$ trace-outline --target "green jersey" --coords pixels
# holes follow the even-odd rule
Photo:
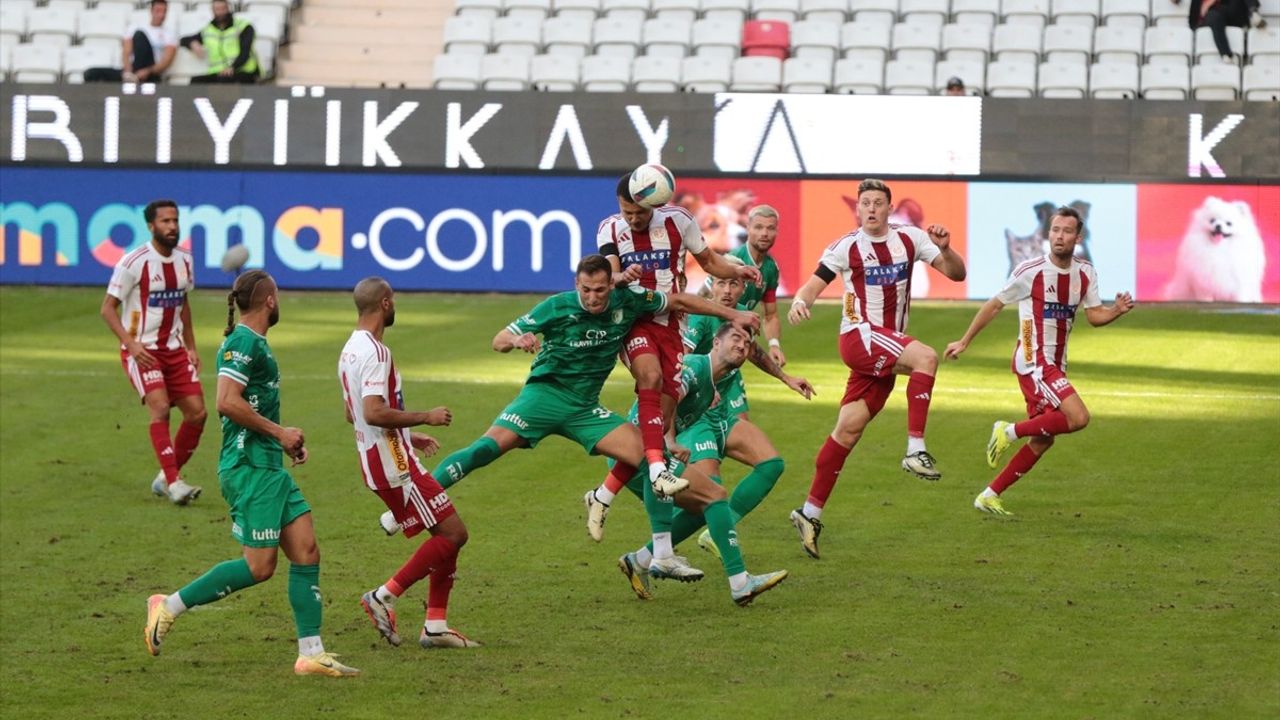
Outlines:
[[[683,335],[684,344],[689,353],[703,355],[711,351],[716,334],[725,321],[714,316],[698,315],[689,315],[687,321],[686,328]],[[726,418],[731,414],[746,412],[745,389],[742,372],[738,369],[734,369],[723,377],[716,385],[723,407],[719,410]],[[740,304],[737,309],[745,309]]]
[[[715,423],[723,420],[725,416],[723,404],[719,402],[718,388],[727,383],[726,387],[732,384],[731,374],[727,375],[717,384],[713,378],[711,358],[707,355],[697,354],[685,356],[682,362],[681,379],[682,388],[681,399],[677,406],[675,416],[675,429],[678,434],[684,431],[701,419]]]
[[[761,301],[768,302],[776,302],[776,296],[779,284],[780,270],[772,256],[766,254],[763,263],[757,266],[750,252],[749,245],[745,244],[725,254],[736,256],[747,266],[758,267],[762,277],[762,282],[761,286],[751,283],[746,283],[744,291],[739,301],[739,306],[743,309],[754,310]],[[708,289],[712,286],[714,278],[708,277],[705,284]]]
[[[241,394],[256,412],[272,422],[280,423],[280,403],[279,396],[280,378],[278,366],[265,338],[241,323],[224,340],[217,354],[217,373],[243,385]],[[226,471],[240,464],[261,468],[282,468],[282,446],[275,438],[257,433],[239,425],[226,416],[221,416],[223,439],[218,470]]]
[[[526,383],[544,382],[557,384],[588,402],[595,402],[605,381],[617,363],[617,357],[626,336],[637,319],[646,314],[664,312],[668,306],[665,293],[641,288],[625,288],[612,290],[606,310],[595,315],[584,309],[576,291],[565,292],[549,297],[506,327],[512,334],[536,333],[542,335],[542,346],[534,360]]]

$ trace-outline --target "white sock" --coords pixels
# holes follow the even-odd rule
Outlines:
[[[428,633],[442,633],[448,630],[447,620],[440,619],[438,620],[425,620],[424,627]]]
[[[596,500],[606,505],[610,505],[616,496],[613,492],[609,491],[603,484],[595,489],[594,493]]]
[[[653,533],[653,556],[659,559],[664,559],[673,557],[672,537],[670,532]]]
[[[174,592],[166,597],[164,602],[166,610],[172,615],[177,616],[185,612],[188,608],[182,600],[178,592]]]
[[[1015,424],[1009,423],[1005,429],[1005,434],[1006,438],[1010,441],[1015,441],[1019,438],[1016,433]]]
[[[806,501],[802,509],[802,514],[808,518],[813,519],[820,519],[822,512],[822,508],[818,507],[807,501]]]
[[[923,437],[908,436],[907,454],[912,455],[921,452],[926,451],[925,441]]]
[[[650,565],[653,558],[653,555],[647,547],[642,547],[634,553],[636,562],[641,568],[647,569]]]
[[[993,497],[997,497],[1000,495],[994,491],[988,486],[979,496],[985,498]]]
[[[666,468],[665,463],[649,463],[649,477],[651,482],[655,481],[658,477]]]
[[[375,597],[381,602],[389,607],[394,605],[397,596],[390,591],[385,584],[384,584],[375,591]]]
[[[729,585],[732,591],[740,591],[746,587],[748,580],[748,573],[744,571],[733,575],[729,577]]]
[[[298,637],[299,654],[305,656],[312,656],[320,654],[324,652],[324,648],[320,636]]]

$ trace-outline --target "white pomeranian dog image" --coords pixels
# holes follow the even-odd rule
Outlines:
[[[1227,201],[1210,196],[1192,213],[1190,222],[1178,251],[1173,277],[1165,290],[1165,300],[1184,300],[1253,303],[1262,302],[1262,288],[1266,259],[1264,245],[1250,206],[1242,201]]]

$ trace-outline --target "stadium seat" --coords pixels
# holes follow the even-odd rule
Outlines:
[[[553,0],[553,10],[557,19],[585,22],[589,25],[593,23],[599,14],[600,10],[600,0]]]
[[[897,23],[892,29],[892,46],[895,59],[904,61],[933,64],[936,60],[941,44],[941,25]]]
[[[782,84],[782,59],[768,56],[753,56],[734,59],[731,69],[731,79],[730,90],[734,92],[779,92]]]
[[[139,3],[134,0],[98,0],[95,7],[102,7],[106,5],[119,5],[124,7],[129,10],[132,10],[139,7]],[[7,3],[13,0],[6,0]],[[34,4],[33,0],[30,1]],[[20,2],[23,0],[17,0]]]
[[[1263,29],[1252,28],[1248,31],[1246,46],[1249,64],[1259,64],[1268,63],[1280,68],[1280,27],[1269,26]]]
[[[656,18],[686,21],[690,25],[697,20],[701,5],[700,0],[652,0],[651,7]]]
[[[990,52],[991,44],[991,31],[979,24],[951,23],[943,27],[942,36],[942,53],[947,60],[977,62],[986,63]]]
[[[1045,61],[1054,63],[1063,62],[1077,63],[1086,67],[1092,60],[1093,49],[1092,47],[1093,33],[1091,29],[1077,25],[1051,25],[1045,29],[1042,49]]]
[[[993,97],[1029,98],[1036,95],[1036,79],[1037,63],[1007,60],[998,60],[988,65],[986,82],[988,94]]]
[[[1182,100],[1187,98],[1189,94],[1189,75],[1187,67],[1172,63],[1158,62],[1145,64],[1141,70],[1141,89],[1143,98],[1153,100]]]
[[[1149,27],[1145,33],[1144,44],[1147,62],[1179,64],[1184,67],[1188,66],[1193,52],[1193,34],[1187,26]]]
[[[1158,26],[1188,27],[1188,6],[1180,2],[1176,3],[1171,0],[1151,0],[1149,15],[1150,24]]]
[[[183,11],[176,16],[177,23],[176,34],[180,37],[186,36],[198,33],[209,23],[209,15],[207,11],[200,9]],[[83,35],[83,15],[81,21],[82,25],[81,29]],[[170,12],[173,13],[178,11],[176,10]]]
[[[32,43],[52,46],[61,48],[70,46],[77,34],[77,12],[66,7],[38,7],[27,14],[27,40]]]
[[[576,15],[549,17],[542,25],[542,40],[545,53],[575,58],[579,60],[587,54],[591,44],[592,22]]]
[[[1097,28],[1094,35],[1094,49],[1096,62],[1119,62],[1137,65],[1141,63],[1143,56],[1143,30],[1123,25],[1117,26],[1107,25]]]
[[[165,74],[165,82],[174,85],[189,85],[192,77],[206,74],[208,70],[208,63],[186,48],[178,47],[173,64],[169,67]]]
[[[446,54],[469,54],[482,55],[487,53],[492,37],[492,20],[483,14],[469,14],[450,17],[445,22],[443,36],[443,48]]]
[[[1244,68],[1242,86],[1244,99],[1251,101],[1271,101],[1280,100],[1280,65],[1270,64],[1250,64]]]
[[[948,21],[950,14],[949,0],[900,0],[899,12],[902,22],[910,24],[922,24],[940,27]]]
[[[496,19],[501,13],[502,9],[501,0],[455,0],[455,14],[459,16],[476,17],[491,20]]]
[[[527,57],[493,53],[481,57],[480,75],[483,89],[494,91],[523,91],[528,89],[529,69],[529,62]]]
[[[1100,12],[1100,0],[1052,0],[1051,9],[1051,24],[1080,26],[1092,32],[1097,25]]]
[[[1139,71],[1137,64],[1115,63],[1094,63],[1090,69],[1090,80],[1089,84],[1091,97],[1101,99],[1117,99],[1136,98],[1138,94]]]
[[[596,55],[614,55],[625,59],[628,64],[638,53],[638,49],[641,44],[643,25],[627,19],[606,17],[595,20],[593,32],[594,51]]]
[[[848,0],[801,0],[801,11],[803,19],[810,22],[820,22],[832,24],[838,27],[844,24],[848,17]]]
[[[929,95],[934,93],[934,64],[930,62],[894,59],[885,65],[885,77],[884,84],[886,93],[892,95]]]
[[[758,21],[770,21],[790,24],[796,22],[800,14],[800,0],[751,0],[751,16]]]
[[[93,9],[87,10],[80,14],[78,22],[79,37],[83,40],[88,39],[109,39],[118,45],[127,26],[128,20],[128,10],[121,5],[100,5]]]
[[[1042,31],[1047,23],[1049,12],[1049,0],[1003,0],[1001,10],[1004,23],[1017,25],[1032,26]]]
[[[513,19],[523,19],[535,24],[540,24],[551,14],[552,8],[551,0],[503,0],[503,12],[505,17]]]
[[[990,30],[995,27],[999,16],[999,0],[953,0],[951,6],[953,22],[960,24],[974,24],[982,26]]]
[[[240,15],[252,23],[255,33],[255,39],[263,38],[273,40],[277,45],[285,39],[287,10],[279,6],[273,5],[259,5],[252,9],[240,13]]]
[[[1215,100],[1226,101],[1234,101],[1240,96],[1241,78],[1240,68],[1234,64],[1216,63],[1211,62],[1192,67],[1191,86],[1194,99],[1209,101]]]
[[[13,46],[19,44],[26,33],[26,15],[28,8],[23,5],[0,3],[0,40],[7,45]]]
[[[480,66],[480,55],[472,54],[442,54],[436,56],[433,62],[432,75],[432,87],[439,90],[474,90],[479,88],[481,79]]]
[[[1195,62],[1200,63],[1211,61],[1219,64],[1223,62],[1214,42],[1211,29],[1207,27],[1199,27],[1194,34]],[[1243,64],[1245,48],[1245,37],[1244,28],[1229,26],[1225,28],[1229,46],[1234,54],[1236,64]]]
[[[54,8],[58,8],[66,11],[78,16],[78,15],[86,10],[88,6],[87,0],[47,0],[42,7]]]
[[[681,70],[683,59],[665,56],[644,55],[635,59],[632,68],[632,77],[635,92],[671,93],[681,91]]]
[[[589,55],[582,60],[581,69],[582,89],[591,92],[625,92],[630,82],[631,59],[617,55]]]
[[[542,41],[541,32],[542,24],[522,17],[505,16],[494,20],[491,28],[494,51],[500,54],[509,54],[527,58],[538,54]]]
[[[118,50],[114,52],[101,45],[84,45],[67,48],[63,51],[62,69],[65,83],[79,84],[84,82],[84,71],[93,67],[114,67],[120,62],[120,56]]]
[[[11,67],[12,48],[19,44],[15,42],[11,44],[4,34],[0,32],[0,82],[4,81],[7,77]]]
[[[544,55],[534,55],[530,60],[530,82],[533,89],[541,91],[564,92],[574,91],[578,88],[580,60],[572,57],[561,55]]]
[[[896,19],[898,8],[898,0],[850,0],[850,15],[855,22],[879,22],[883,24],[893,24]]]
[[[958,77],[964,82],[967,95],[980,95],[985,93],[985,77],[986,63],[969,60],[956,60],[949,59],[939,62],[935,67],[935,87],[940,91],[945,89],[947,81],[953,77]]]
[[[831,89],[834,59],[829,60],[824,58],[812,57],[793,57],[785,61],[783,65],[783,91],[790,93],[826,93]]]
[[[1274,30],[1280,23],[1280,0],[1260,0],[1260,13],[1267,21],[1270,28]]]
[[[1125,27],[1143,31],[1147,28],[1150,5],[1148,0],[1102,0],[1101,13],[1102,23],[1108,27]],[[1186,10],[1182,14],[1184,28],[1186,24]],[[1159,0],[1165,3],[1169,0]]]
[[[649,0],[602,0],[601,6],[603,15],[609,18],[637,24],[643,23],[649,13]]]
[[[1051,61],[1040,64],[1038,74],[1039,95],[1044,98],[1085,98],[1088,94],[1088,64],[1076,62],[1058,62]]]
[[[734,22],[740,25],[746,21],[750,10],[749,0],[702,0],[703,19]]]
[[[645,55],[666,56],[676,58],[682,58],[689,54],[692,32],[692,24],[681,18],[663,17],[665,18],[653,18],[644,22],[642,33],[642,41]]]
[[[838,54],[840,43],[840,25],[818,21],[801,21],[791,26],[791,56],[797,58],[811,58],[825,60],[828,66],[832,66]]]
[[[682,80],[684,89],[689,92],[710,93],[725,92],[728,88],[731,77],[731,60],[716,56],[693,56],[684,59],[682,69]]]
[[[1040,57],[1042,36],[1040,32],[1028,32],[1025,27],[1008,24],[997,25],[992,40],[992,54],[999,61],[1019,61],[1030,64],[1039,63]]]
[[[789,24],[781,22],[752,20],[744,24],[742,39],[742,56],[751,56],[770,57],[782,60],[789,56],[791,41]]]
[[[49,43],[23,43],[11,49],[10,70],[12,81],[19,83],[57,83],[62,73],[61,55],[62,47]]]
[[[884,60],[866,57],[839,59],[834,66],[833,92],[845,94],[880,94],[884,81]]]
[[[887,59],[888,51],[891,45],[892,25],[875,22],[855,22],[842,25],[840,44],[843,57],[853,59],[860,58],[878,60],[883,64]]]
[[[278,45],[274,41],[264,38],[255,38],[253,45],[255,54],[256,54],[264,77],[269,78],[273,77],[275,72],[275,63]]]
[[[716,57],[726,61],[725,66],[740,54],[741,40],[741,25],[732,21],[712,18],[705,18],[694,22],[692,31],[693,55],[704,57]]]

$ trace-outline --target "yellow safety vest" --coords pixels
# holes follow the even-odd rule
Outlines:
[[[247,20],[236,17],[230,26],[224,30],[217,28],[212,22],[204,27],[201,32],[201,41],[207,53],[209,73],[214,74],[231,67],[240,53],[240,33],[251,24]],[[251,50],[249,59],[238,71],[257,75],[258,65],[256,53]]]

